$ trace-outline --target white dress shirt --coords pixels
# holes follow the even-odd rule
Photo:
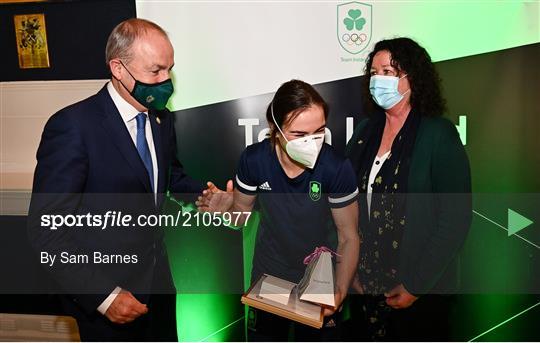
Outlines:
[[[137,132],[136,117],[140,112],[125,100],[120,95],[110,81],[107,86],[108,91],[123,120],[136,148],[136,140]],[[145,126],[145,134],[152,160],[154,179],[154,194],[157,195],[158,174],[157,161],[153,138],[151,127],[147,112],[143,112],[146,114],[147,118]],[[120,287],[116,287],[106,299],[98,306],[97,310],[104,315],[110,306],[122,289]]]
[[[107,89],[123,120],[136,148],[137,127],[136,117],[140,112],[125,100],[120,95],[113,86],[110,81],[107,86]],[[153,168],[154,180],[154,193],[157,193],[158,177],[158,171],[156,154],[150,122],[147,111],[145,113],[147,118],[145,126],[145,134],[151,156]]]

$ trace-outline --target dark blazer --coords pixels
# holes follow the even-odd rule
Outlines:
[[[40,226],[40,216],[44,214],[96,214],[103,215],[108,211],[121,211],[123,215],[158,214],[166,193],[169,189],[172,193],[200,193],[205,186],[186,175],[176,156],[176,141],[172,114],[168,111],[153,112],[149,115],[158,164],[158,199],[156,204],[147,172],[125,125],[105,86],[95,95],[61,110],[49,119],[44,129],[38,151],[29,216],[28,232],[31,242],[38,253],[42,251],[57,254],[68,252],[72,254],[89,254],[91,261],[95,250],[104,254],[137,255],[137,263],[96,264],[92,263],[62,264],[57,261],[53,267],[49,268],[63,292],[71,294],[72,299],[87,314],[97,314],[96,309],[117,285],[139,295],[142,303],[157,287],[174,292],[161,228],[138,227],[134,219],[133,227],[100,229],[87,227],[71,228],[59,228],[53,231]],[[156,269],[165,274],[155,278],[164,282],[157,286],[154,278]]]
[[[471,185],[470,169],[467,155],[454,125],[448,119],[422,117],[417,132],[408,178],[408,190],[406,208],[406,223],[400,250],[399,278],[409,292],[417,294],[454,292],[458,286],[457,281],[457,258],[459,250],[463,244],[468,232],[472,218]],[[358,124],[347,147],[347,154],[358,174],[361,162],[355,157],[359,138],[369,119],[364,119]],[[360,231],[367,226],[368,217],[367,210],[367,200],[365,194],[359,198],[360,206]]]

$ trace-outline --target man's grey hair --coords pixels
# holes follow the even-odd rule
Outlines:
[[[167,33],[158,25],[148,20],[136,18],[132,18],[122,22],[115,27],[109,36],[106,47],[106,64],[109,65],[110,60],[117,58],[121,60],[125,63],[129,63],[132,57],[132,45],[135,40],[145,35],[150,31],[154,30],[162,34],[168,38]]]

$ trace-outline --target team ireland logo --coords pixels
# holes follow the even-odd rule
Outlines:
[[[310,191],[309,193],[311,200],[316,201],[320,200],[322,192],[321,185],[319,182],[315,181],[310,181]]]
[[[337,8],[337,32],[338,40],[343,49],[352,54],[357,54],[364,50],[370,42],[372,30],[372,6],[370,5],[354,1],[338,5]]]

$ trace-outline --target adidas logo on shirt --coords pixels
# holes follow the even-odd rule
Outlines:
[[[264,184],[259,185],[259,189],[266,190],[270,191],[271,190],[273,189],[271,188],[269,183],[267,182],[262,183]]]

